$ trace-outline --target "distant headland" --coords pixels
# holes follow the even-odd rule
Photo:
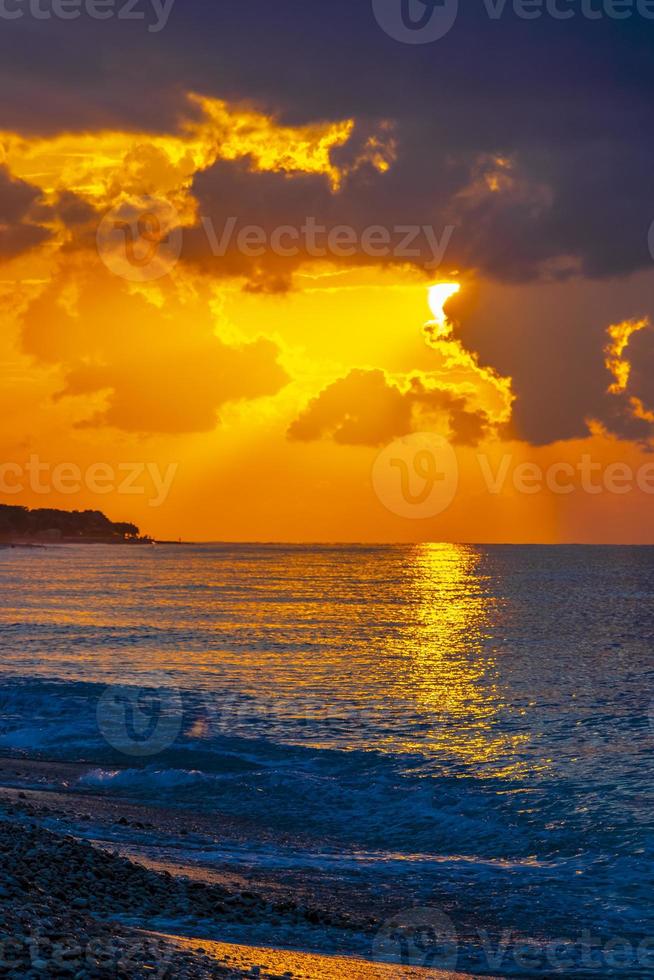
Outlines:
[[[0,544],[67,543],[148,544],[154,542],[151,537],[141,534],[138,525],[126,522],[113,522],[98,510],[68,511],[47,508],[39,509],[0,504]]]

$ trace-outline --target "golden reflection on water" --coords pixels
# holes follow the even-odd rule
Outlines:
[[[519,747],[529,736],[502,733],[494,723],[502,706],[502,695],[495,679],[496,663],[490,640],[491,617],[496,611],[495,600],[486,595],[480,570],[481,554],[474,546],[429,543],[416,546],[407,570],[413,610],[410,635],[403,638],[405,670],[400,681],[402,700],[411,695],[416,712],[425,716],[430,727],[426,739],[437,754],[457,758],[463,763],[487,764],[502,761],[500,768],[492,767],[492,775],[514,775],[522,767],[514,757]],[[408,736],[405,751],[418,750],[419,745]],[[424,747],[424,732],[419,746]]]
[[[520,723],[503,664],[497,664],[498,639],[507,631],[505,600],[493,595],[503,584],[485,549],[451,543],[377,548],[208,546],[185,548],[87,550],[86,546],[58,553],[56,561],[24,563],[19,556],[5,582],[6,602],[0,610],[0,625],[10,626],[0,671],[96,682],[175,687],[192,692],[198,709],[185,732],[190,737],[209,740],[223,734],[281,740],[314,747],[414,753],[433,760],[433,764],[469,767],[478,775],[516,774],[525,764],[526,727],[516,733]],[[28,642],[35,621],[42,628],[35,641]]]

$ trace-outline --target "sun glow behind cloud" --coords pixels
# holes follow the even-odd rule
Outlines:
[[[463,287],[451,278],[426,287],[432,319],[424,323],[425,277],[418,263],[371,263],[363,253],[346,262],[302,260],[277,295],[255,290],[249,268],[227,271],[223,260],[191,263],[185,252],[171,274],[153,283],[129,283],[107,273],[96,252],[97,221],[115,206],[150,194],[173,202],[185,234],[197,229],[207,200],[235,214],[252,200],[254,221],[270,206],[272,222],[308,214],[325,199],[327,219],[357,221],[360,190],[394,167],[396,151],[392,126],[363,124],[353,119],[289,126],[255,108],[194,96],[188,116],[173,132],[63,132],[45,137],[0,133],[0,155],[13,177],[36,189],[34,210],[25,218],[53,232],[49,239],[3,264],[7,334],[14,338],[12,404],[27,404],[20,421],[11,425],[2,450],[8,460],[31,447],[58,460],[151,458],[180,462],[180,492],[166,513],[139,512],[140,500],[109,498],[100,502],[118,518],[132,519],[161,536],[380,540],[433,534],[453,538],[554,538],[557,500],[540,532],[531,502],[518,523],[515,507],[490,534],[491,518],[472,525],[470,514],[444,518],[437,531],[388,524],[370,505],[368,477],[374,441],[411,431],[439,431],[462,452],[462,470],[477,473],[476,452],[501,451],[516,398],[512,369],[476,352],[476,343],[447,304]],[[629,393],[628,341],[646,322],[630,321],[610,328],[605,362],[613,376],[612,394]],[[240,184],[199,185],[213,169],[229,175],[232,167]],[[653,420],[648,400],[630,402],[637,418]],[[58,506],[98,506],[96,499],[54,501]],[[244,188],[238,199],[220,193],[224,186]],[[334,432],[355,435],[358,443],[335,439]],[[512,308],[503,320],[521,327]],[[288,439],[301,419],[300,438]],[[334,213],[345,197],[350,207]]]
[[[611,341],[605,348],[605,365],[615,379],[608,388],[608,392],[612,394],[620,394],[626,390],[631,372],[631,363],[623,356],[633,334],[648,327],[650,322],[646,318],[637,321],[630,320],[608,326],[607,333]]]
[[[452,328],[444,309],[446,302],[460,291],[460,284],[456,282],[443,282],[432,285],[429,289],[428,298],[429,305],[434,317],[434,321],[429,321],[429,325],[436,328],[434,333],[435,339],[441,339],[450,335]]]
[[[345,147],[355,131],[355,119],[296,126],[281,126],[274,117],[253,109],[230,104],[223,100],[189,93],[189,118],[181,121],[178,134],[115,131],[69,132],[47,137],[28,137],[12,132],[0,132],[0,161],[6,163],[13,175],[31,183],[49,196],[62,188],[104,205],[112,203],[121,193],[168,194],[186,187],[195,173],[209,167],[219,159],[232,161],[247,158],[252,171],[324,175],[333,191],[338,189],[347,173],[366,162],[382,173],[388,169],[394,157],[394,144],[389,125],[383,122],[378,132],[368,138],[354,160],[347,165],[334,163],[333,151]]]

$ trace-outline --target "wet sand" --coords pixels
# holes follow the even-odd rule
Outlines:
[[[298,891],[295,881],[276,881],[273,874],[252,880],[219,866],[215,872],[177,862],[171,842],[193,838],[201,850],[204,838],[215,848],[222,835],[237,836],[253,831],[245,822],[138,803],[75,789],[80,775],[90,766],[2,757],[0,764],[0,920],[4,922],[4,933],[19,939],[20,963],[8,976],[25,977],[25,968],[35,962],[28,938],[35,933],[41,938],[44,975],[76,975],[55,970],[52,951],[62,937],[64,944],[81,943],[82,952],[72,958],[79,976],[252,977],[343,978],[347,980],[378,980],[456,977],[463,980],[466,974],[375,963],[349,955],[329,955],[296,951],[288,946],[326,950],[335,937],[346,949],[356,937],[366,937],[367,948],[380,923],[335,897],[312,891],[309,883]],[[159,858],[146,855],[148,842],[159,842]]]
[[[400,965],[376,963],[350,957],[324,956],[308,953],[259,947],[253,947],[231,944],[202,942],[195,940],[182,940],[178,937],[164,936],[165,940],[187,950],[198,950],[217,961],[220,965],[238,969],[255,976],[258,969],[260,977],[294,977],[306,980],[474,980],[470,975],[416,967],[404,967]]]
[[[364,881],[356,895],[336,876],[317,875],[304,868],[268,868],[241,862],[241,856],[256,847],[284,845],[308,852],[316,848],[316,841],[307,836],[280,836],[258,822],[215,811],[209,813],[145,803],[102,794],[78,782],[85,774],[97,767],[86,764],[17,759],[0,757],[0,797],[11,801],[29,805],[49,829],[71,833],[153,870],[212,884],[220,884],[233,891],[250,890],[270,902],[284,901],[316,910],[319,918],[366,933],[375,923],[369,914],[373,903],[382,919],[395,913],[393,890],[387,897],[379,893],[367,895]],[[210,862],[203,859],[206,852],[211,854]],[[341,947],[333,952],[352,951]]]

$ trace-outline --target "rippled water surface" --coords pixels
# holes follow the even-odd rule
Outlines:
[[[134,739],[160,736],[160,752],[124,754],[119,772],[108,767],[96,776],[98,787],[254,817],[270,828],[312,835],[322,859],[298,850],[294,857],[328,866],[329,860],[396,885],[410,905],[437,901],[467,929],[480,920],[532,937],[577,936],[587,927],[637,943],[654,932],[651,916],[653,793],[654,548],[416,546],[366,547],[203,546],[73,547],[0,552],[3,603],[0,613],[0,750],[104,761],[112,738],[104,706],[120,684],[125,711],[129,708]]]

